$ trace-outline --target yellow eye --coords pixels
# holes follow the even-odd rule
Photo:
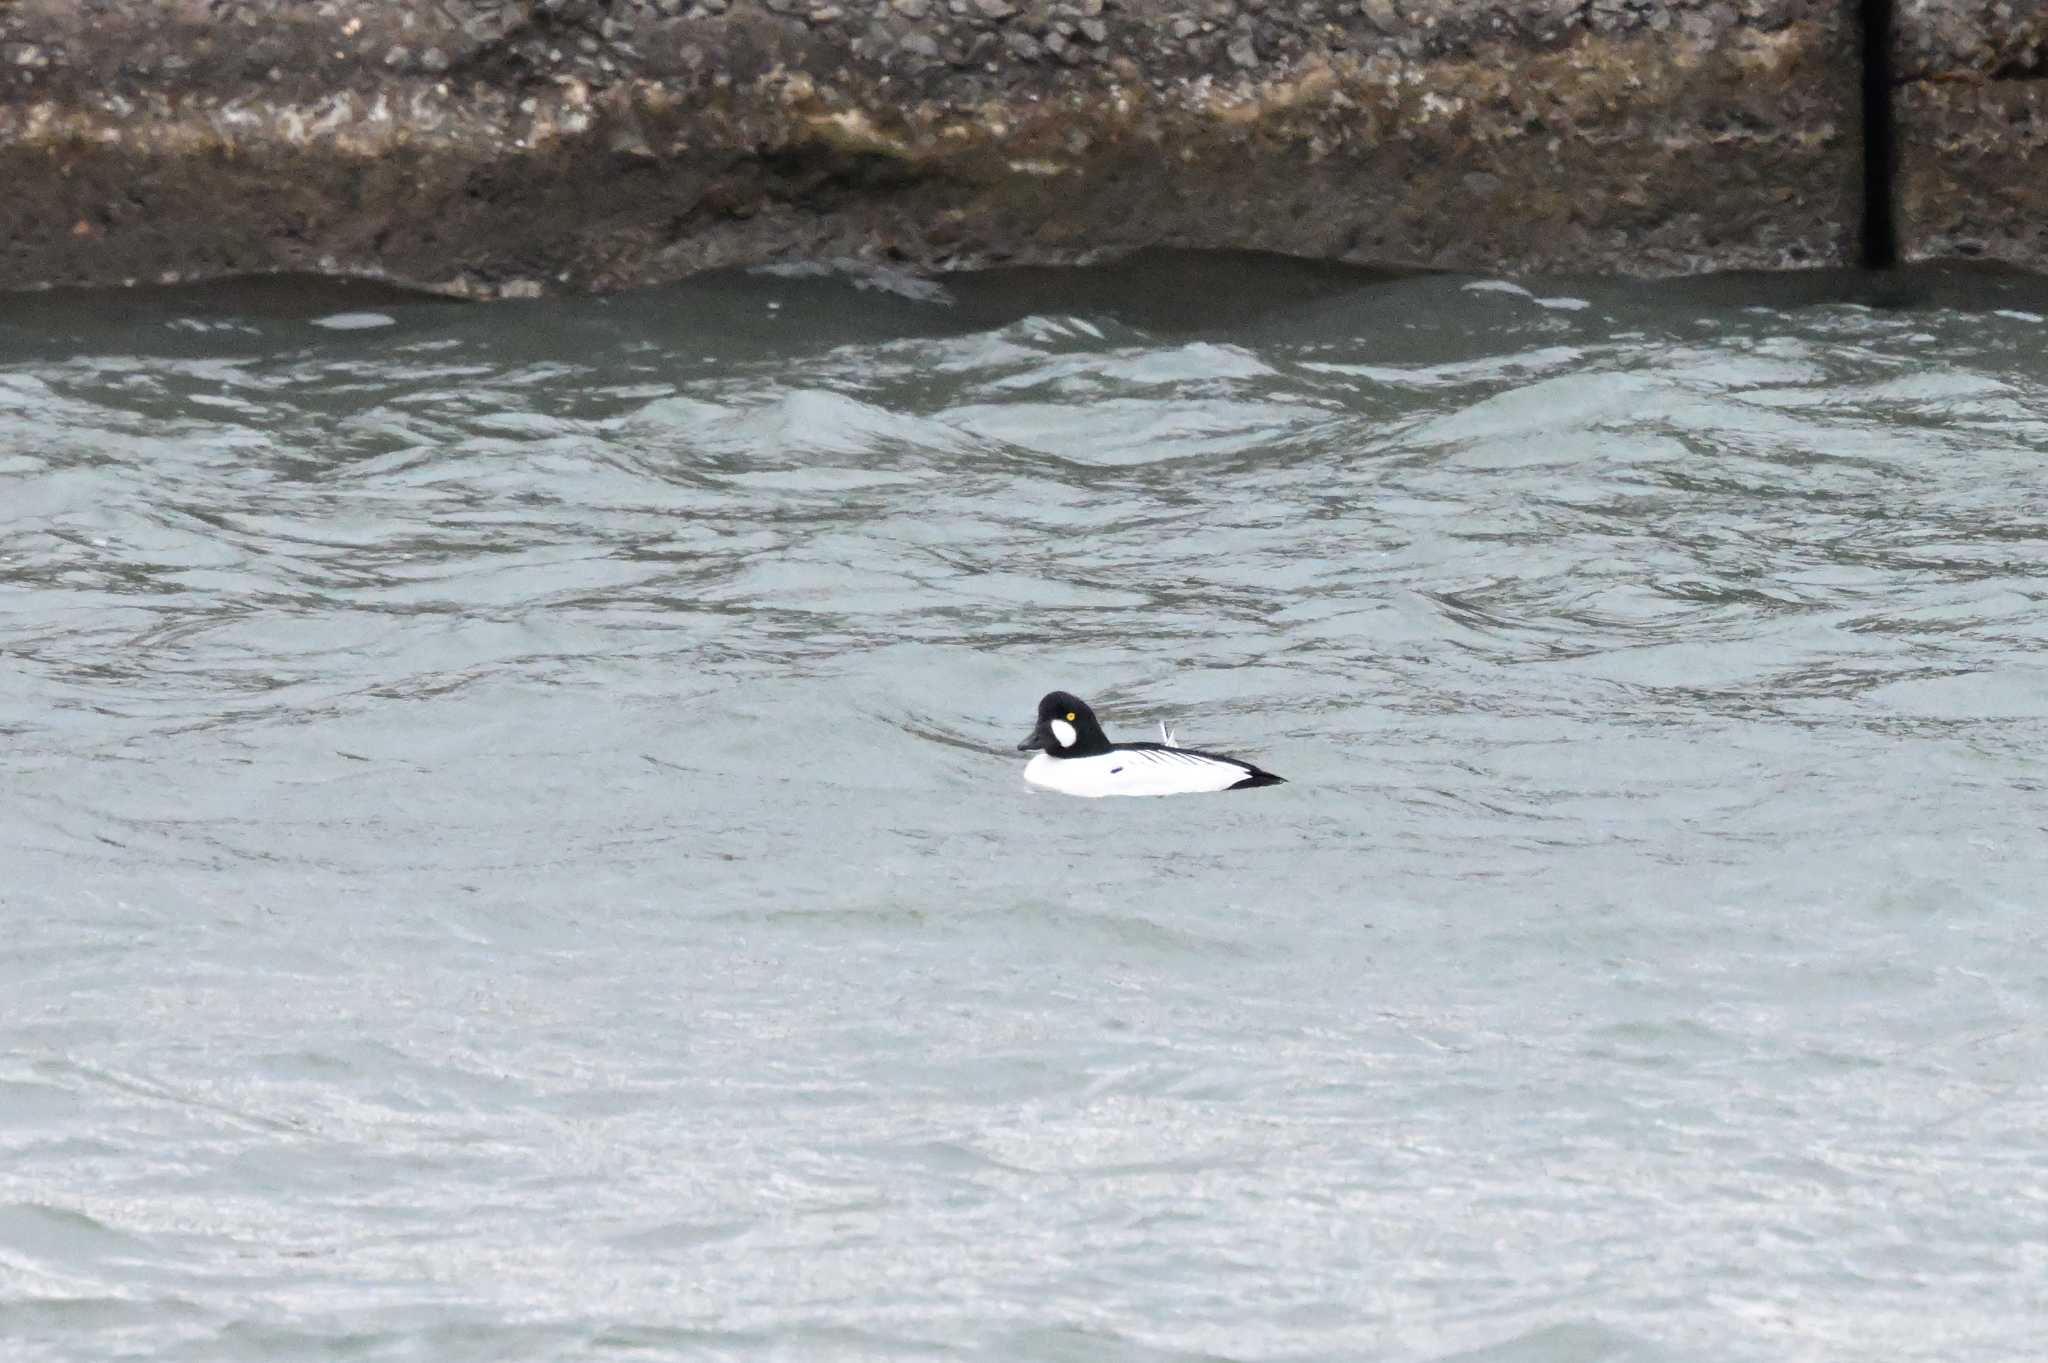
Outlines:
[[[1065,715],[1066,721],[1071,722],[1075,721],[1076,716],[1075,712],[1070,711]]]

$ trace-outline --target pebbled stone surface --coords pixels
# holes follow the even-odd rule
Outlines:
[[[631,286],[713,268],[799,257],[868,259],[925,269],[1101,260],[1147,246],[1257,249],[1361,263],[1488,270],[1662,274],[1848,263],[1860,210],[1856,37],[1846,6],[1827,0],[378,0],[0,0],[0,169],[14,190],[0,205],[0,287],[156,281],[286,269],[369,277],[474,297]]]
[[[1900,0],[1895,17],[1894,69],[1897,142],[1897,205],[1901,258],[1911,261],[1944,258],[1983,259],[2048,271],[2048,4],[2031,0]]]

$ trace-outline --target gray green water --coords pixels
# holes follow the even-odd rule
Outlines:
[[[920,283],[831,273],[744,276],[610,301],[469,307],[305,287],[7,300],[0,333],[0,1349],[12,1360],[1131,1359],[2003,1363],[2048,1355],[2048,811],[2048,283],[1969,277],[1629,286],[1371,279],[1268,262],[1152,259],[1121,270]],[[1228,796],[1095,803],[1027,792],[1014,746],[1052,686],[1091,696],[1112,732],[1244,752],[1291,784]]]

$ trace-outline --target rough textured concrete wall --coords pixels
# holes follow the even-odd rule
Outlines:
[[[2036,0],[1903,0],[1896,13],[1894,55],[1897,143],[1897,197],[1901,256],[1909,260],[1959,256],[1988,258],[2048,270],[2048,5]]]
[[[1847,6],[1827,0],[417,0],[0,0],[0,286],[101,283],[287,269],[366,275],[471,295],[618,287],[790,256],[875,258],[928,268],[1102,259],[1145,245],[1252,248],[1359,262],[1498,270],[1581,270],[1644,274],[1850,263],[1860,211],[1857,38]]]

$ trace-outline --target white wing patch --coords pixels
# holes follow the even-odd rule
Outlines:
[[[1043,752],[1033,757],[1024,770],[1025,781],[1035,786],[1082,797],[1141,796],[1212,792],[1228,789],[1251,774],[1249,767],[1176,749],[1128,748],[1088,757],[1062,759]]]
[[[1240,777],[1247,770],[1236,765],[1174,748],[1170,749],[1141,749],[1125,750],[1125,756],[1137,757],[1154,764],[1184,764],[1196,766],[1211,766],[1220,765],[1229,766],[1238,771]]]

